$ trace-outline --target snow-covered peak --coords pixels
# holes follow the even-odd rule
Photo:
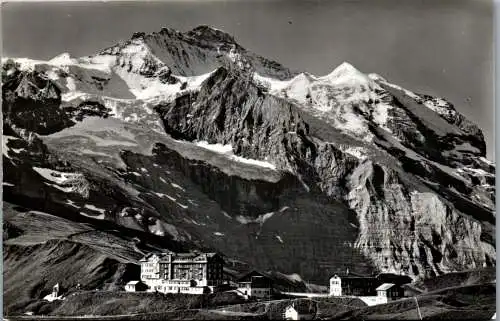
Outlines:
[[[348,75],[357,74],[361,73],[360,71],[351,64],[348,62],[345,61],[342,63],[333,70],[330,74],[338,77]]]
[[[60,54],[50,60],[49,61],[50,64],[55,65],[70,65],[74,63],[74,61],[71,57],[69,53],[65,52],[65,53]]]
[[[348,62],[344,62],[332,71],[332,72],[325,76],[319,78],[318,80],[327,81],[333,84],[369,84],[373,81],[365,74],[361,72]]]

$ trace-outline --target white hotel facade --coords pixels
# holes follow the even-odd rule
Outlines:
[[[223,284],[223,270],[224,262],[222,258],[215,253],[178,253],[168,252],[159,254],[151,254],[141,259],[141,281],[148,285],[150,292],[199,294],[215,292],[216,288]]]

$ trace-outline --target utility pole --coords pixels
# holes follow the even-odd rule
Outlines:
[[[419,307],[417,298],[418,297],[414,296],[415,302],[416,302],[417,310],[419,317],[420,320],[422,320],[422,318]]]

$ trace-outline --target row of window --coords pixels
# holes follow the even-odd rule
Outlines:
[[[155,286],[154,289],[158,291],[164,290],[175,291],[180,289],[182,291],[189,291],[190,289],[189,287],[185,287],[165,286]]]
[[[252,290],[252,293],[257,294],[266,294],[266,295],[270,294],[270,290],[260,290],[254,289],[256,290]]]

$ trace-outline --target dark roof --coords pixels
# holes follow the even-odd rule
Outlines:
[[[388,273],[381,273],[377,275],[377,279],[385,283],[393,283],[399,285],[409,283],[413,282],[412,281],[412,280],[409,276],[405,275],[396,274]]]
[[[352,272],[347,273],[336,273],[331,277],[337,276],[342,279],[376,279],[381,281],[384,283],[396,283],[398,284],[411,283],[412,279],[409,276],[391,273],[380,273],[376,275],[370,276],[360,274]]]
[[[417,288],[411,284],[404,284],[400,287],[407,291],[412,293],[419,294],[423,293],[424,291],[420,289]]]
[[[145,255],[140,261],[144,261],[148,260],[151,256],[155,255],[155,253],[149,253]]]
[[[185,252],[177,253],[169,251],[161,253],[149,253],[140,260],[141,261],[143,262],[148,260],[154,255],[156,255],[162,260],[166,259],[169,255],[172,255],[172,260],[188,260],[192,259],[193,260],[198,257],[205,256],[209,259],[217,257],[221,257],[217,254],[218,253],[212,252],[205,253],[196,251],[190,252]]]
[[[243,274],[237,278],[237,282],[250,282],[252,277],[261,277],[266,278],[270,280],[273,280],[272,276],[271,278],[267,273],[259,272],[254,270]]]
[[[128,285],[146,285],[145,283],[139,280],[133,280],[135,281],[131,281],[126,284]]]
[[[345,273],[347,272],[344,272],[340,273],[336,273],[332,275],[332,277],[336,276],[342,278],[375,278],[374,276],[370,276],[364,275],[357,273],[353,272]]]

